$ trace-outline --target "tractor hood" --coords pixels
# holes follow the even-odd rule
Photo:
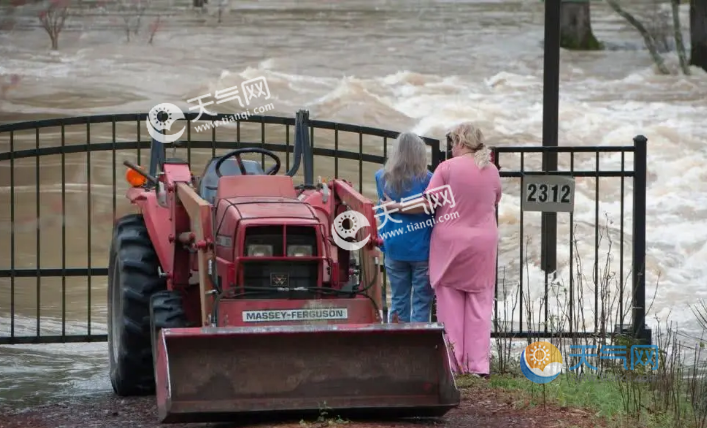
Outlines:
[[[278,222],[287,221],[287,219],[300,220],[309,220],[314,223],[318,223],[319,221],[315,212],[310,205],[296,199],[280,197],[238,197],[234,198],[230,198],[219,201],[218,208],[219,212],[224,213],[228,210],[234,210],[233,214],[241,220],[262,219],[277,219]]]

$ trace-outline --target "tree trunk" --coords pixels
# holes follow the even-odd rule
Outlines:
[[[707,0],[690,0],[690,24],[691,46],[690,64],[701,68],[707,71]]]
[[[606,0],[607,4],[620,16],[622,17],[640,33],[644,40],[645,45],[649,52],[659,72],[664,75],[669,75],[670,73],[669,69],[668,69],[662,56],[657,49],[655,41],[651,34],[646,29],[641,22],[628,12],[622,9],[618,2],[615,0]]]
[[[599,50],[604,47],[594,36],[592,30],[591,23],[590,4],[588,0],[579,2],[575,1],[570,2],[566,1],[561,1],[560,24],[560,35],[561,39],[560,44],[562,48],[574,50]]]
[[[691,75],[687,59],[682,33],[682,28],[679,17],[679,12],[680,0],[671,0],[674,33],[675,41],[679,59],[680,66],[684,75]]]

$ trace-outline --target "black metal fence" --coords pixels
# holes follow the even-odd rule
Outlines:
[[[516,252],[520,274],[514,277],[513,285],[517,295],[503,301],[514,306],[520,315],[516,325],[504,329],[500,321],[499,294],[503,276],[502,269],[498,269],[494,317],[497,321],[494,337],[572,337],[603,336],[615,333],[630,334],[640,340],[651,342],[651,333],[645,324],[646,184],[647,138],[639,135],[634,138],[631,146],[553,147],[499,147],[495,149],[497,166],[501,167],[501,177],[517,180],[521,202],[517,214],[520,240]],[[534,255],[527,254],[532,247],[525,232],[528,216],[534,216],[535,236],[539,237],[541,220],[540,212],[524,212],[522,205],[537,192],[537,186],[532,183],[528,189],[523,183],[529,179],[548,176],[573,178],[592,197],[584,199],[579,211],[575,208],[566,213],[557,213],[561,221],[564,214],[566,230],[564,246],[558,238],[558,248],[566,247],[565,251],[558,250],[558,259],[565,258],[564,272],[538,272],[541,265],[541,241],[537,239]],[[541,170],[543,153],[556,152],[560,158],[560,169],[551,172]],[[536,267],[536,281],[528,284],[524,271],[530,271],[530,264]],[[541,290],[534,300],[528,297],[533,286]],[[590,233],[577,233],[577,216],[581,217],[582,229]],[[602,155],[611,166],[602,168]],[[553,285],[563,287],[564,294],[553,289]],[[501,225],[501,242],[507,237]],[[586,305],[585,294],[588,290],[590,303]],[[599,208],[606,204],[607,210],[602,213]],[[509,162],[515,162],[514,168],[507,168]],[[551,308],[553,296],[556,308]],[[588,256],[590,264],[582,261]],[[585,280],[588,272],[592,280]],[[608,192],[609,198],[601,198]],[[534,315],[537,320],[531,326]]]
[[[126,187],[119,176],[124,159],[146,164],[149,155],[150,137],[143,126],[148,114],[124,114],[55,119],[0,125],[0,344],[105,341],[107,259],[113,220],[131,211],[129,203],[122,196]],[[568,170],[549,174],[595,179],[596,203],[594,231],[594,277],[599,277],[599,179],[620,179],[620,228],[612,234],[620,234],[619,286],[623,306],[624,269],[630,267],[633,324],[643,325],[645,237],[645,140],[638,139],[632,147],[505,147],[496,149],[496,159],[504,179],[504,202],[520,194],[523,178],[538,172],[531,155],[547,150],[570,154]],[[496,337],[554,336],[560,334],[594,335],[603,331],[599,314],[590,330],[577,325],[579,307],[586,306],[576,298],[583,285],[572,279],[577,273],[577,253],[569,249],[570,296],[568,328],[552,324],[553,311],[548,306],[552,297],[553,275],[544,275],[544,290],[537,299],[538,280],[523,276],[529,267],[529,247],[523,235],[530,227],[523,225],[532,216],[522,211],[512,212],[499,212],[502,241],[496,306]],[[315,177],[347,179],[370,199],[377,200],[374,175],[387,158],[388,145],[399,135],[396,131],[307,119],[315,161]],[[285,169],[289,169],[293,150],[295,118],[253,116],[233,122],[222,122],[229,117],[221,114],[208,122],[195,122],[196,114],[186,113],[184,137],[169,157],[185,158],[199,175],[207,159],[236,148],[260,147],[284,154]],[[624,264],[624,179],[633,178],[632,262]],[[446,157],[438,139],[424,138],[430,149],[429,162],[432,171]],[[600,170],[599,154],[620,155],[620,168]],[[584,154],[596,154],[595,168],[577,168],[575,157]],[[544,303],[543,320],[534,325],[528,309],[538,300]],[[607,298],[596,279],[595,313],[605,306]],[[511,244],[515,226],[520,227],[519,244]],[[504,305],[514,304],[511,316],[504,317]],[[576,241],[577,234],[570,226],[568,242]],[[503,266],[517,265],[514,273],[507,273]],[[629,169],[627,155],[632,153],[633,167]],[[574,225],[574,214],[570,213],[567,222]],[[516,262],[506,262],[507,257],[519,257]],[[508,252],[507,247],[516,245],[516,251]],[[510,298],[507,291],[513,289],[516,293]],[[514,161],[518,167],[508,168]]]

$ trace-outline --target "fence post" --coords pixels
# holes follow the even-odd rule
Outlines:
[[[162,165],[166,159],[166,149],[163,143],[151,138],[150,149],[149,170],[149,174],[156,178]],[[138,145],[142,144],[138,140]],[[176,141],[171,144],[177,144]],[[164,134],[164,130],[162,130],[162,134]]]
[[[435,171],[439,164],[451,156],[451,146],[447,144],[447,151],[444,152],[440,150],[441,142],[438,140],[434,140],[430,145],[431,149],[431,153],[432,157],[431,162],[432,171]],[[437,304],[436,295],[433,291],[433,299],[432,303],[431,310],[430,322],[434,323],[438,323],[437,312]]]
[[[559,97],[561,36],[561,0],[547,0],[544,5],[545,10],[544,31],[543,99],[542,147],[558,147]],[[557,213],[551,212],[541,212],[541,268],[547,275],[557,271]],[[558,153],[547,150],[542,152],[542,172],[558,171]]]
[[[634,138],[634,173],[633,196],[633,226],[632,277],[632,335],[636,340],[652,345],[652,333],[645,325],[645,288],[646,222],[646,198],[647,176],[647,138],[641,134]]]

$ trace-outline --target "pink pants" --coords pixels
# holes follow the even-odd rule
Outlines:
[[[452,370],[456,374],[468,373],[489,374],[490,370],[490,348],[492,324],[492,314],[494,294],[494,289],[491,287],[481,292],[470,293],[439,285],[435,289],[437,301],[437,320],[444,324],[446,335],[453,352]]]

